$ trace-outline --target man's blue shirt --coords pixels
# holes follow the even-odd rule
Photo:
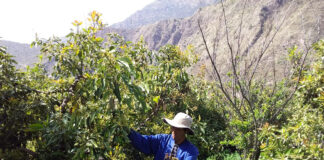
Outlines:
[[[170,154],[173,146],[174,146],[175,142],[171,135],[169,134],[147,135],[142,135],[134,131],[130,131],[132,132],[129,134],[129,138],[131,141],[133,146],[140,151],[146,154],[150,155],[154,155],[154,160],[164,160],[166,154]],[[177,158],[180,160],[196,160],[199,153],[197,148],[192,144],[189,141],[185,140],[184,142],[180,144],[177,153]]]

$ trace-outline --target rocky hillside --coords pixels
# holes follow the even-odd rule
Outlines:
[[[114,24],[111,26],[112,28],[125,29],[130,29],[139,27],[144,25],[153,23],[158,21],[170,19],[181,18],[192,16],[194,12],[198,10],[201,7],[205,7],[205,6],[213,4],[219,1],[220,0],[157,0],[152,3],[148,5],[141,10],[135,13],[126,19],[122,22]]]
[[[18,62],[17,67],[21,69],[26,68],[27,65],[30,66],[34,63],[38,61],[38,59],[37,55],[41,54],[38,48],[31,48],[29,44],[26,44],[8,41],[1,40],[0,42],[0,46],[4,46],[7,47],[7,52],[14,56],[13,58]]]
[[[243,0],[226,0],[224,5],[229,38],[230,42],[235,49],[250,55],[257,55],[265,46],[265,44],[271,44],[267,54],[268,60],[266,56],[264,61],[269,60],[269,57],[273,56],[277,64],[283,63],[288,49],[294,45],[297,45],[305,49],[305,45],[309,46],[314,42],[320,39],[324,38],[324,0],[248,0],[245,6]],[[229,51],[227,46],[224,19],[221,3],[200,9],[192,17],[181,19],[173,19],[161,21],[135,29],[119,31],[121,35],[125,36],[127,40],[133,41],[137,41],[142,34],[150,49],[157,49],[166,44],[172,44],[184,47],[190,44],[196,48],[196,53],[199,54],[200,60],[197,65],[192,68],[192,72],[196,73],[199,72],[199,67],[203,64],[210,64],[203,44],[203,40],[196,22],[200,21],[205,36],[211,50],[215,48],[214,52],[217,53],[218,63],[225,63],[228,61],[226,56]],[[239,48],[237,42],[239,36],[242,41]],[[243,13],[242,27],[240,28],[242,13]],[[214,42],[217,42],[215,47],[213,47]]]

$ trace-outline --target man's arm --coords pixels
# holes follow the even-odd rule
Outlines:
[[[128,137],[131,141],[133,146],[140,151],[146,154],[156,154],[156,153],[158,150],[160,142],[161,136],[159,135],[142,135],[138,133],[133,130],[132,129]]]

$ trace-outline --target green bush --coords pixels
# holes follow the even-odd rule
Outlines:
[[[323,135],[324,131],[324,93],[323,95],[324,87],[324,71],[322,58],[324,55],[324,42],[320,41],[314,45],[315,52],[318,58],[310,67],[308,71],[304,73],[302,80],[300,82],[300,86],[296,94],[295,103],[288,108],[285,112],[290,113],[287,123],[276,126],[267,124],[262,127],[262,152],[261,159],[324,159],[324,151],[323,147],[324,137]]]

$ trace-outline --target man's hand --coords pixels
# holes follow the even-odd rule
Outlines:
[[[131,129],[127,126],[120,126],[120,128],[126,135],[127,133],[127,137],[131,132]]]

